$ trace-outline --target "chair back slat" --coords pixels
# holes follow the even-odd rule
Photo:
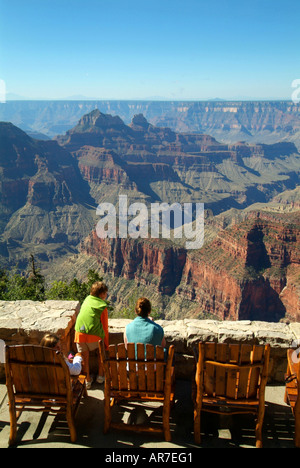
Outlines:
[[[127,365],[127,355],[126,350],[124,345],[118,343],[117,348],[118,365],[119,381],[119,389],[122,390],[128,390],[128,386]]]
[[[247,398],[248,394],[248,387],[251,370],[249,367],[241,367],[238,374],[237,391],[237,397],[242,399]],[[243,344],[240,348],[240,366],[251,364],[251,357],[252,347],[251,345]]]
[[[165,370],[164,355],[164,349],[161,347],[156,347],[156,390],[159,392],[163,391],[164,383],[164,374]]]
[[[248,397],[251,398],[257,398],[258,396],[257,392],[260,382],[261,377],[261,373],[260,368],[256,367],[257,368],[253,367],[251,370],[250,378],[249,382]],[[252,364],[259,363],[263,363],[264,359],[264,347],[262,346],[254,346],[252,355],[251,360]]]
[[[226,370],[222,367],[216,367],[215,372],[215,392],[219,395],[226,395]],[[227,359],[227,345],[223,344],[218,344],[216,348],[216,359],[217,361],[222,363],[226,363]]]
[[[137,376],[135,358],[135,344],[133,343],[128,343],[127,349],[128,361],[128,365],[129,371],[128,369],[129,377],[129,386],[132,391],[136,391],[138,387],[137,384]]]
[[[116,389],[120,388],[119,387],[118,371],[117,360],[116,362],[117,356],[117,350],[115,345],[110,345],[108,350],[110,362],[110,375],[112,388]]]
[[[239,364],[240,350],[240,345],[238,344],[229,344],[229,362],[233,364]]]
[[[206,369],[206,377],[204,381],[205,392],[209,395],[211,395],[215,393],[215,380],[216,382],[215,375],[216,369],[214,365],[207,364]],[[216,345],[217,344],[213,342],[211,343],[206,343],[204,350],[204,360],[213,361],[215,361]]]
[[[237,396],[237,391],[238,373],[237,369],[232,368],[228,371],[227,380],[227,384],[226,395],[228,398],[235,399]],[[228,362],[233,365],[238,365],[240,360],[240,345],[236,344],[229,344],[228,349]]]
[[[145,363],[145,345],[140,343],[137,343],[137,361],[138,387],[139,391],[145,392],[146,388],[146,384]]]
[[[148,361],[147,366],[147,391],[153,391],[156,389],[155,368],[154,360],[155,358],[155,353],[154,346],[147,344],[146,347],[146,360]]]

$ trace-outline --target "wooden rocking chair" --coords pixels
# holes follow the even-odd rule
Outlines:
[[[17,345],[15,346],[6,346],[6,361],[5,365],[6,375],[6,383],[8,392],[10,420],[10,430],[9,445],[14,445],[16,440],[17,430],[17,419],[23,411],[46,412],[53,414],[66,414],[72,443],[76,441],[76,432],[74,420],[82,395],[86,395],[85,376],[81,375],[73,379],[70,375],[69,369],[62,355],[58,352],[49,348],[33,345]]]
[[[167,361],[164,358],[164,350],[161,346],[157,346],[140,344],[136,344],[137,355],[135,354],[135,343],[128,343],[126,351],[125,344],[113,345],[110,346],[106,355],[102,340],[99,344],[101,359],[103,363],[105,375],[105,411],[104,434],[111,428],[122,430],[133,430],[137,432],[142,431],[156,433],[163,433],[166,441],[171,441],[170,425],[169,421],[170,413],[170,407],[174,400],[174,368],[173,364],[174,350],[174,346],[169,346]],[[112,423],[111,408],[115,401],[121,400],[136,402],[159,402],[163,403],[163,428],[153,425],[121,423]]]
[[[201,411],[216,413],[225,413],[237,414],[250,413],[257,416],[256,429],[256,447],[262,447],[262,430],[265,408],[265,387],[267,382],[270,346],[254,346],[242,344],[199,343],[199,347],[195,352],[196,363],[195,384],[193,388],[194,412],[194,437],[196,443],[201,444],[200,423]]]
[[[298,355],[297,350],[293,349],[288,349],[287,354],[287,373],[285,377],[285,402],[290,406],[295,419],[295,446],[299,448],[300,446],[300,370],[299,359]]]

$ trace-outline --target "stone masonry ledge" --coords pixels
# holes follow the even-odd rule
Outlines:
[[[35,344],[39,343],[45,332],[57,333],[63,340],[74,327],[77,314],[79,313],[80,307],[78,301],[70,301],[50,300],[43,302],[37,302],[28,300],[18,301],[0,301],[0,339],[4,340],[7,344],[25,344],[30,343]]]
[[[262,345],[270,344],[271,348],[269,370],[269,381],[281,383],[284,382],[284,376],[287,366],[287,348],[294,347],[300,345],[300,323],[277,323],[257,321],[223,321],[188,319],[170,321],[162,320],[157,321],[164,329],[167,345],[173,344],[175,348],[176,368],[176,377],[184,379],[190,378],[194,370],[194,356],[193,349],[199,341],[212,341],[222,343],[238,343]],[[111,342],[120,342],[123,338],[123,332],[127,324],[131,320],[120,319],[110,320],[110,328]]]
[[[57,334],[61,338],[63,351],[66,352],[72,348],[74,327],[77,315],[80,309],[80,304],[76,301],[70,301],[50,300],[43,302],[37,302],[28,300],[18,301],[0,301],[0,340],[3,340],[7,345],[26,344],[39,344],[44,334],[49,332]],[[4,376],[4,370],[3,359],[0,358],[0,379],[3,380]]]
[[[271,356],[269,370],[269,382],[283,382],[286,369],[286,361],[287,349],[300,343],[300,323],[274,323],[255,321],[228,321],[200,320],[185,318],[187,319],[173,321],[161,320],[156,321],[164,328],[167,345],[173,344],[175,348],[175,356],[176,376],[180,379],[191,379],[194,369],[193,347],[200,341],[212,341],[224,343],[271,344]],[[67,352],[73,348],[74,327],[77,315],[81,306],[75,301],[44,301],[43,302],[25,301],[0,301],[0,339],[9,345],[16,344],[39,344],[42,337],[46,332],[56,333],[61,338],[63,345],[63,351]],[[126,325],[132,320],[124,319],[109,319],[110,343],[115,344],[123,341],[123,335]],[[3,377],[3,365],[0,365],[0,377]]]

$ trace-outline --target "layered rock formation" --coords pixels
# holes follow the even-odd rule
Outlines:
[[[298,319],[298,279],[299,255],[297,248],[299,223],[292,213],[281,218],[263,213],[257,218],[246,211],[253,202],[267,202],[287,188],[293,189],[299,182],[299,169],[300,155],[292,142],[272,144],[220,143],[206,134],[176,133],[170,129],[151,125],[141,113],[134,117],[130,125],[126,125],[121,118],[93,110],[90,114],[83,116],[75,127],[54,141],[36,141],[12,125],[5,123],[0,124],[0,141],[2,151],[0,157],[1,208],[0,217],[0,256],[12,266],[19,261],[21,266],[29,252],[52,269],[51,279],[57,279],[57,270],[62,275],[82,275],[83,266],[80,262],[84,255],[86,259],[84,272],[88,271],[92,260],[111,280],[111,291],[122,305],[132,292],[132,288],[143,288],[156,298],[160,310],[167,317],[191,316],[196,317],[210,316],[230,320],[265,318],[263,320]],[[212,215],[207,218],[206,233],[208,239],[204,248],[196,252],[186,251],[181,243],[128,239],[100,240],[93,231],[97,221],[95,207],[102,201],[117,203],[120,194],[128,195],[129,201],[178,203],[203,202]],[[293,211],[297,209],[298,197],[293,198],[293,207],[283,195],[276,203]],[[80,253],[71,272],[63,262],[64,257]],[[225,229],[234,220],[241,224]],[[117,280],[124,281],[122,290]],[[236,212],[227,215],[229,209]]]
[[[134,115],[142,113],[151,124],[158,126],[168,127],[177,132],[205,133],[211,135],[220,140],[233,143],[240,140],[256,142],[271,143],[285,140],[300,143],[300,122],[299,113],[300,105],[287,101],[265,101],[261,102],[241,101],[203,101],[199,102],[173,101],[83,101],[8,101],[4,104],[0,104],[0,120],[9,121],[27,131],[44,133],[51,137],[65,132],[73,127],[84,114],[90,113],[93,109],[98,108],[102,113],[120,116],[125,123],[129,124]]]
[[[201,131],[212,135],[219,139],[233,142],[241,139],[247,141],[262,141],[268,143],[285,139],[292,141],[294,136],[299,142],[299,131],[300,127],[299,122],[299,104],[286,101],[262,102],[224,102],[220,102],[195,102],[183,107],[167,112],[163,115],[157,116],[155,120],[155,124],[176,127],[177,131],[188,128],[193,131],[197,132]]]
[[[299,308],[294,307],[290,304],[283,304],[280,295],[287,283],[291,270],[295,268],[299,272],[300,259],[299,242],[299,218],[296,214],[277,216],[260,213],[258,218],[256,213],[252,213],[247,220],[227,230],[222,230],[213,242],[207,245],[196,254],[189,254],[189,263],[183,273],[183,281],[179,294],[184,294],[191,290],[197,302],[208,312],[215,314],[221,319],[241,320],[246,319],[260,319],[268,321],[277,321],[285,317],[295,321],[299,321]]]
[[[121,118],[102,114],[99,110],[95,110],[82,118],[77,125],[63,136],[56,137],[56,141],[78,159],[81,172],[92,186],[92,194],[99,203],[102,199],[101,183],[107,185],[111,176],[111,188],[120,183],[119,190],[128,190],[133,197],[147,198],[150,202],[159,200],[170,203],[177,202],[202,202],[216,214],[233,207],[244,208],[252,203],[269,201],[274,194],[290,188],[294,188],[299,180],[299,163],[300,157],[294,143],[280,143],[271,145],[236,143],[232,145],[220,143],[210,136],[204,134],[176,133],[168,128],[153,127],[141,114],[134,116],[130,125],[125,125]],[[99,186],[95,188],[95,179]]]
[[[82,244],[81,248],[83,253],[96,257],[100,267],[104,275],[109,274],[115,277],[122,277],[128,280],[134,280],[141,284],[146,284],[155,283],[158,291],[163,294],[172,295],[180,282],[183,270],[186,260],[187,253],[185,249],[171,245],[167,246],[165,242],[158,240],[155,243],[150,240],[146,239],[136,241],[130,238],[126,239],[100,239],[94,230]]]
[[[83,179],[76,162],[70,153],[53,141],[39,141],[31,138],[21,130],[9,123],[0,123],[0,223],[1,227],[0,242],[0,250],[6,259],[13,264],[24,261],[24,250],[31,248],[30,245],[56,244],[58,250],[56,254],[50,246],[49,258],[57,257],[64,251],[76,246],[84,236],[88,234],[93,226],[93,215],[87,204],[94,204],[94,200],[90,196],[88,184]],[[41,252],[44,257],[48,255],[42,247]]]
[[[12,124],[1,123],[0,132],[1,152],[0,156],[1,174],[1,203],[9,209],[19,208],[28,202],[30,205],[43,207],[50,209],[59,205],[63,206],[85,200],[90,200],[86,186],[83,182],[76,164],[70,154],[53,141],[39,141],[33,139]]]
[[[99,269],[108,278],[122,278],[126,280],[134,280],[137,288],[145,287],[155,298],[156,292],[169,296],[169,302],[164,311],[166,318],[178,318],[182,314],[196,318],[210,316],[222,320],[259,320],[272,321],[287,320],[296,321],[300,320],[299,311],[300,235],[298,215],[294,213],[280,215],[253,212],[249,214],[247,219],[241,223],[220,231],[212,242],[207,243],[201,250],[189,251],[161,240],[100,239],[94,231],[81,245],[82,253],[95,259]],[[112,293],[118,301],[122,302],[112,283]],[[188,307],[183,312],[188,301]]]

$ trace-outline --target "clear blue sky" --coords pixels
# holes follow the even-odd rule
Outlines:
[[[0,0],[0,79],[5,80],[7,92],[31,98],[61,98],[79,95],[104,99],[144,99],[156,97],[175,100],[220,98],[227,99],[251,99],[290,98],[292,81],[300,78],[300,0],[116,0]]]

